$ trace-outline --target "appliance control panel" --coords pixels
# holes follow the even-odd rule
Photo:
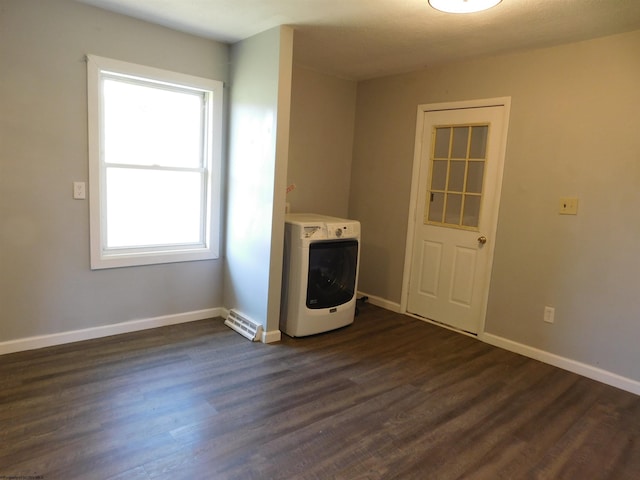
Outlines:
[[[349,222],[347,223],[326,223],[327,231],[327,239],[353,238],[359,236],[359,223],[355,222]]]
[[[287,214],[286,219],[286,228],[291,230],[292,234],[296,237],[301,239],[310,241],[327,240],[334,240],[359,238],[360,234],[360,223],[355,220],[350,220],[327,216],[323,216],[314,214]]]

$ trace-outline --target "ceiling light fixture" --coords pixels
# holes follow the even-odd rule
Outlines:
[[[430,5],[435,9],[448,13],[472,13],[486,10],[495,6],[501,2],[501,0],[428,0]]]

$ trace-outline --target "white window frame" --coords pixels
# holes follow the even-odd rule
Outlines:
[[[90,237],[91,269],[98,269],[213,259],[219,258],[221,214],[221,190],[223,126],[223,82],[92,55],[87,55],[88,105],[89,183],[90,215]],[[106,179],[102,143],[102,117],[103,113],[102,94],[102,79],[113,74],[125,77],[147,80],[161,84],[190,89],[206,94],[206,116],[205,127],[208,139],[205,143],[203,165],[205,170],[204,217],[204,242],[196,245],[161,246],[119,249],[106,248]]]

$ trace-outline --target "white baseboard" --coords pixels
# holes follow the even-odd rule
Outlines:
[[[282,335],[280,330],[273,330],[275,331],[262,332],[261,341],[263,343],[267,344],[277,342],[281,340]]]
[[[24,338],[4,342],[0,342],[0,355],[41,348],[114,335],[217,317],[226,317],[229,311],[221,307],[130,321],[78,330]],[[572,372],[635,394],[640,396],[640,382],[608,371],[495,335],[488,333],[482,333],[477,336],[481,341]],[[400,305],[382,298],[358,292],[358,297],[367,296],[369,303],[400,314]],[[280,329],[262,333],[261,342],[266,343],[273,343],[281,340],[281,334]]]
[[[123,322],[120,323],[58,333],[24,338],[4,342],[0,342],[0,355],[58,345],[119,334],[200,320],[222,316],[223,308],[211,308],[201,310]]]
[[[599,368],[523,344],[489,333],[480,333],[476,338],[486,343],[531,358],[603,383],[635,394],[640,396],[640,382]],[[394,312],[412,316],[405,312],[401,312],[400,304],[362,292],[358,292],[358,297],[367,296],[370,303]],[[445,325],[429,321],[427,322],[444,328],[449,328]],[[457,333],[465,333],[457,331]]]
[[[495,335],[487,333],[482,333],[478,337],[481,341],[528,357],[606,384],[635,394],[640,396],[640,382],[605,370],[542,350]]]
[[[383,298],[368,294],[367,293],[358,291],[357,294],[357,298],[361,298],[364,296],[368,297],[367,302],[379,307],[392,311],[396,313],[400,313],[400,304],[387,300]]]

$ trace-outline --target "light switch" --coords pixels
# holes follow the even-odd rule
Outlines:
[[[86,199],[86,186],[85,182],[73,182],[73,198],[76,199]]]
[[[559,204],[559,214],[564,215],[577,215],[578,205],[578,198],[574,197],[561,197]]]

